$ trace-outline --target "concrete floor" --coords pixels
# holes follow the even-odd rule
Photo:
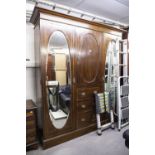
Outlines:
[[[66,142],[56,146],[52,147],[48,149],[44,150],[40,147],[36,150],[29,151],[25,154],[28,155],[129,155],[129,149],[125,146],[125,142],[122,136],[122,133],[129,127],[125,127],[119,132],[116,128],[115,130],[109,129],[105,130],[102,134],[102,136],[98,136],[96,133],[96,131],[89,133],[85,135]]]

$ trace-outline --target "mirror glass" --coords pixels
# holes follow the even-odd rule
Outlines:
[[[49,40],[48,47],[47,67],[47,73],[46,77],[47,81],[47,96],[49,111],[50,118],[55,128],[59,129],[63,128],[67,121],[70,112],[71,96],[71,84],[70,65],[70,57],[68,45],[67,41],[63,33],[59,31],[55,31],[51,36]]]

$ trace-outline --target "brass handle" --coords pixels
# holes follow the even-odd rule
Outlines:
[[[86,108],[86,105],[82,104],[84,105],[81,105],[82,108]]]
[[[96,95],[97,91],[96,90],[92,92],[94,92]]]
[[[85,120],[85,118],[82,118],[81,121],[84,122]]]
[[[84,92],[82,92],[81,95],[84,96],[87,94]]]

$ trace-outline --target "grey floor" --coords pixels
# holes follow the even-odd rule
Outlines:
[[[122,134],[124,130],[128,129],[128,127],[124,127],[120,132],[116,129],[114,130],[110,129],[106,130],[102,133],[102,136],[98,136],[95,131],[85,135],[66,142],[64,143],[45,150],[42,150],[41,146],[40,148],[39,146],[38,150],[28,151],[26,155],[129,155],[129,151],[126,147],[124,143],[124,139],[122,138]]]

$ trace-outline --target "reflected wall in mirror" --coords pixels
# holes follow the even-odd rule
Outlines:
[[[50,37],[48,45],[48,49],[47,68],[47,95],[49,108],[49,112],[50,118],[55,128],[60,129],[64,127],[67,121],[70,112],[71,96],[71,84],[70,65],[70,58],[69,49],[66,37],[65,36],[61,31],[55,31]]]

